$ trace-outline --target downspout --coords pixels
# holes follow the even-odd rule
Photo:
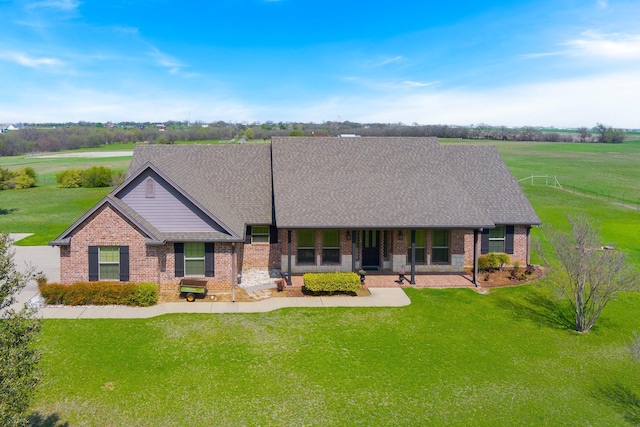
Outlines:
[[[236,268],[236,262],[235,258],[236,252],[236,243],[232,242],[231,260],[232,266],[232,302],[235,302],[236,298],[235,296],[236,288],[237,273]]]
[[[473,283],[477,288],[478,286],[478,250],[479,236],[483,229],[474,229],[474,236],[473,259]]]
[[[287,279],[287,285],[290,286],[292,285],[291,274],[292,276],[292,230],[288,229],[287,232],[287,266],[288,270]]]
[[[411,277],[410,284],[415,285],[415,255],[416,245],[415,247],[416,241],[416,230],[412,228],[411,233]]]

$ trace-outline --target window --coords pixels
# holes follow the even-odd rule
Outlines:
[[[297,238],[297,262],[300,264],[315,264],[315,230],[298,230],[296,234]]]
[[[322,263],[340,263],[339,254],[339,230],[324,230],[322,233]]]
[[[145,197],[148,198],[155,198],[155,182],[152,178],[148,178],[146,181],[145,190]]]
[[[439,264],[445,264],[449,263],[449,230],[432,230],[432,263]]]
[[[185,275],[190,276],[205,276],[205,244],[200,242],[189,242],[184,244],[184,259]]]
[[[269,243],[270,233],[270,226],[255,226],[255,225],[251,227],[251,243]]]
[[[493,229],[489,229],[489,252],[497,252],[501,253],[505,252],[505,225],[499,225]]]
[[[117,246],[101,246],[99,249],[99,280],[120,280],[120,248]]]
[[[420,263],[425,263],[425,230],[415,230],[415,262]],[[408,249],[407,262],[412,263],[412,254],[411,231],[409,235]]]

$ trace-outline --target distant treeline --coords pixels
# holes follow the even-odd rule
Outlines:
[[[171,121],[160,125],[148,123],[141,124],[131,123],[108,124],[83,122],[77,123],[37,125],[33,124],[20,124],[18,130],[13,130],[0,134],[0,156],[6,156],[24,154],[32,152],[50,152],[81,148],[88,148],[115,143],[143,142],[162,144],[169,144],[179,141],[219,140],[224,141],[263,139],[267,140],[274,136],[337,136],[341,134],[354,134],[362,136],[394,136],[527,141],[570,142],[596,142],[621,143],[625,137],[625,131],[598,124],[590,129],[585,127],[572,131],[556,131],[527,126],[519,128],[497,127],[483,124],[467,127],[443,125],[428,125],[382,124],[378,123],[364,124],[352,122],[297,123],[269,122],[252,124],[219,122],[209,124],[197,123],[192,124]]]

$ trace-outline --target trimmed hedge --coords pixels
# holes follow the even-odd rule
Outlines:
[[[313,292],[355,292],[361,288],[360,279],[357,273],[349,272],[334,272],[332,273],[305,273],[303,276],[303,280],[306,290]]]
[[[130,283],[108,282],[78,282],[70,285],[56,284],[45,284],[39,285],[40,292],[47,304],[58,305],[116,305],[139,306],[144,307],[154,305],[158,302],[158,286],[154,283]]]

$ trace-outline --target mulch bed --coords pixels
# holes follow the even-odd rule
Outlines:
[[[544,271],[539,267],[535,267],[533,273],[525,276],[525,278],[519,277],[516,279],[513,278],[511,272],[512,268],[506,268],[501,272],[498,270],[490,273],[478,272],[479,285],[484,288],[493,288],[509,286],[514,286],[526,284],[538,279],[544,276]],[[521,269],[521,273],[516,276],[521,276],[525,269]]]

